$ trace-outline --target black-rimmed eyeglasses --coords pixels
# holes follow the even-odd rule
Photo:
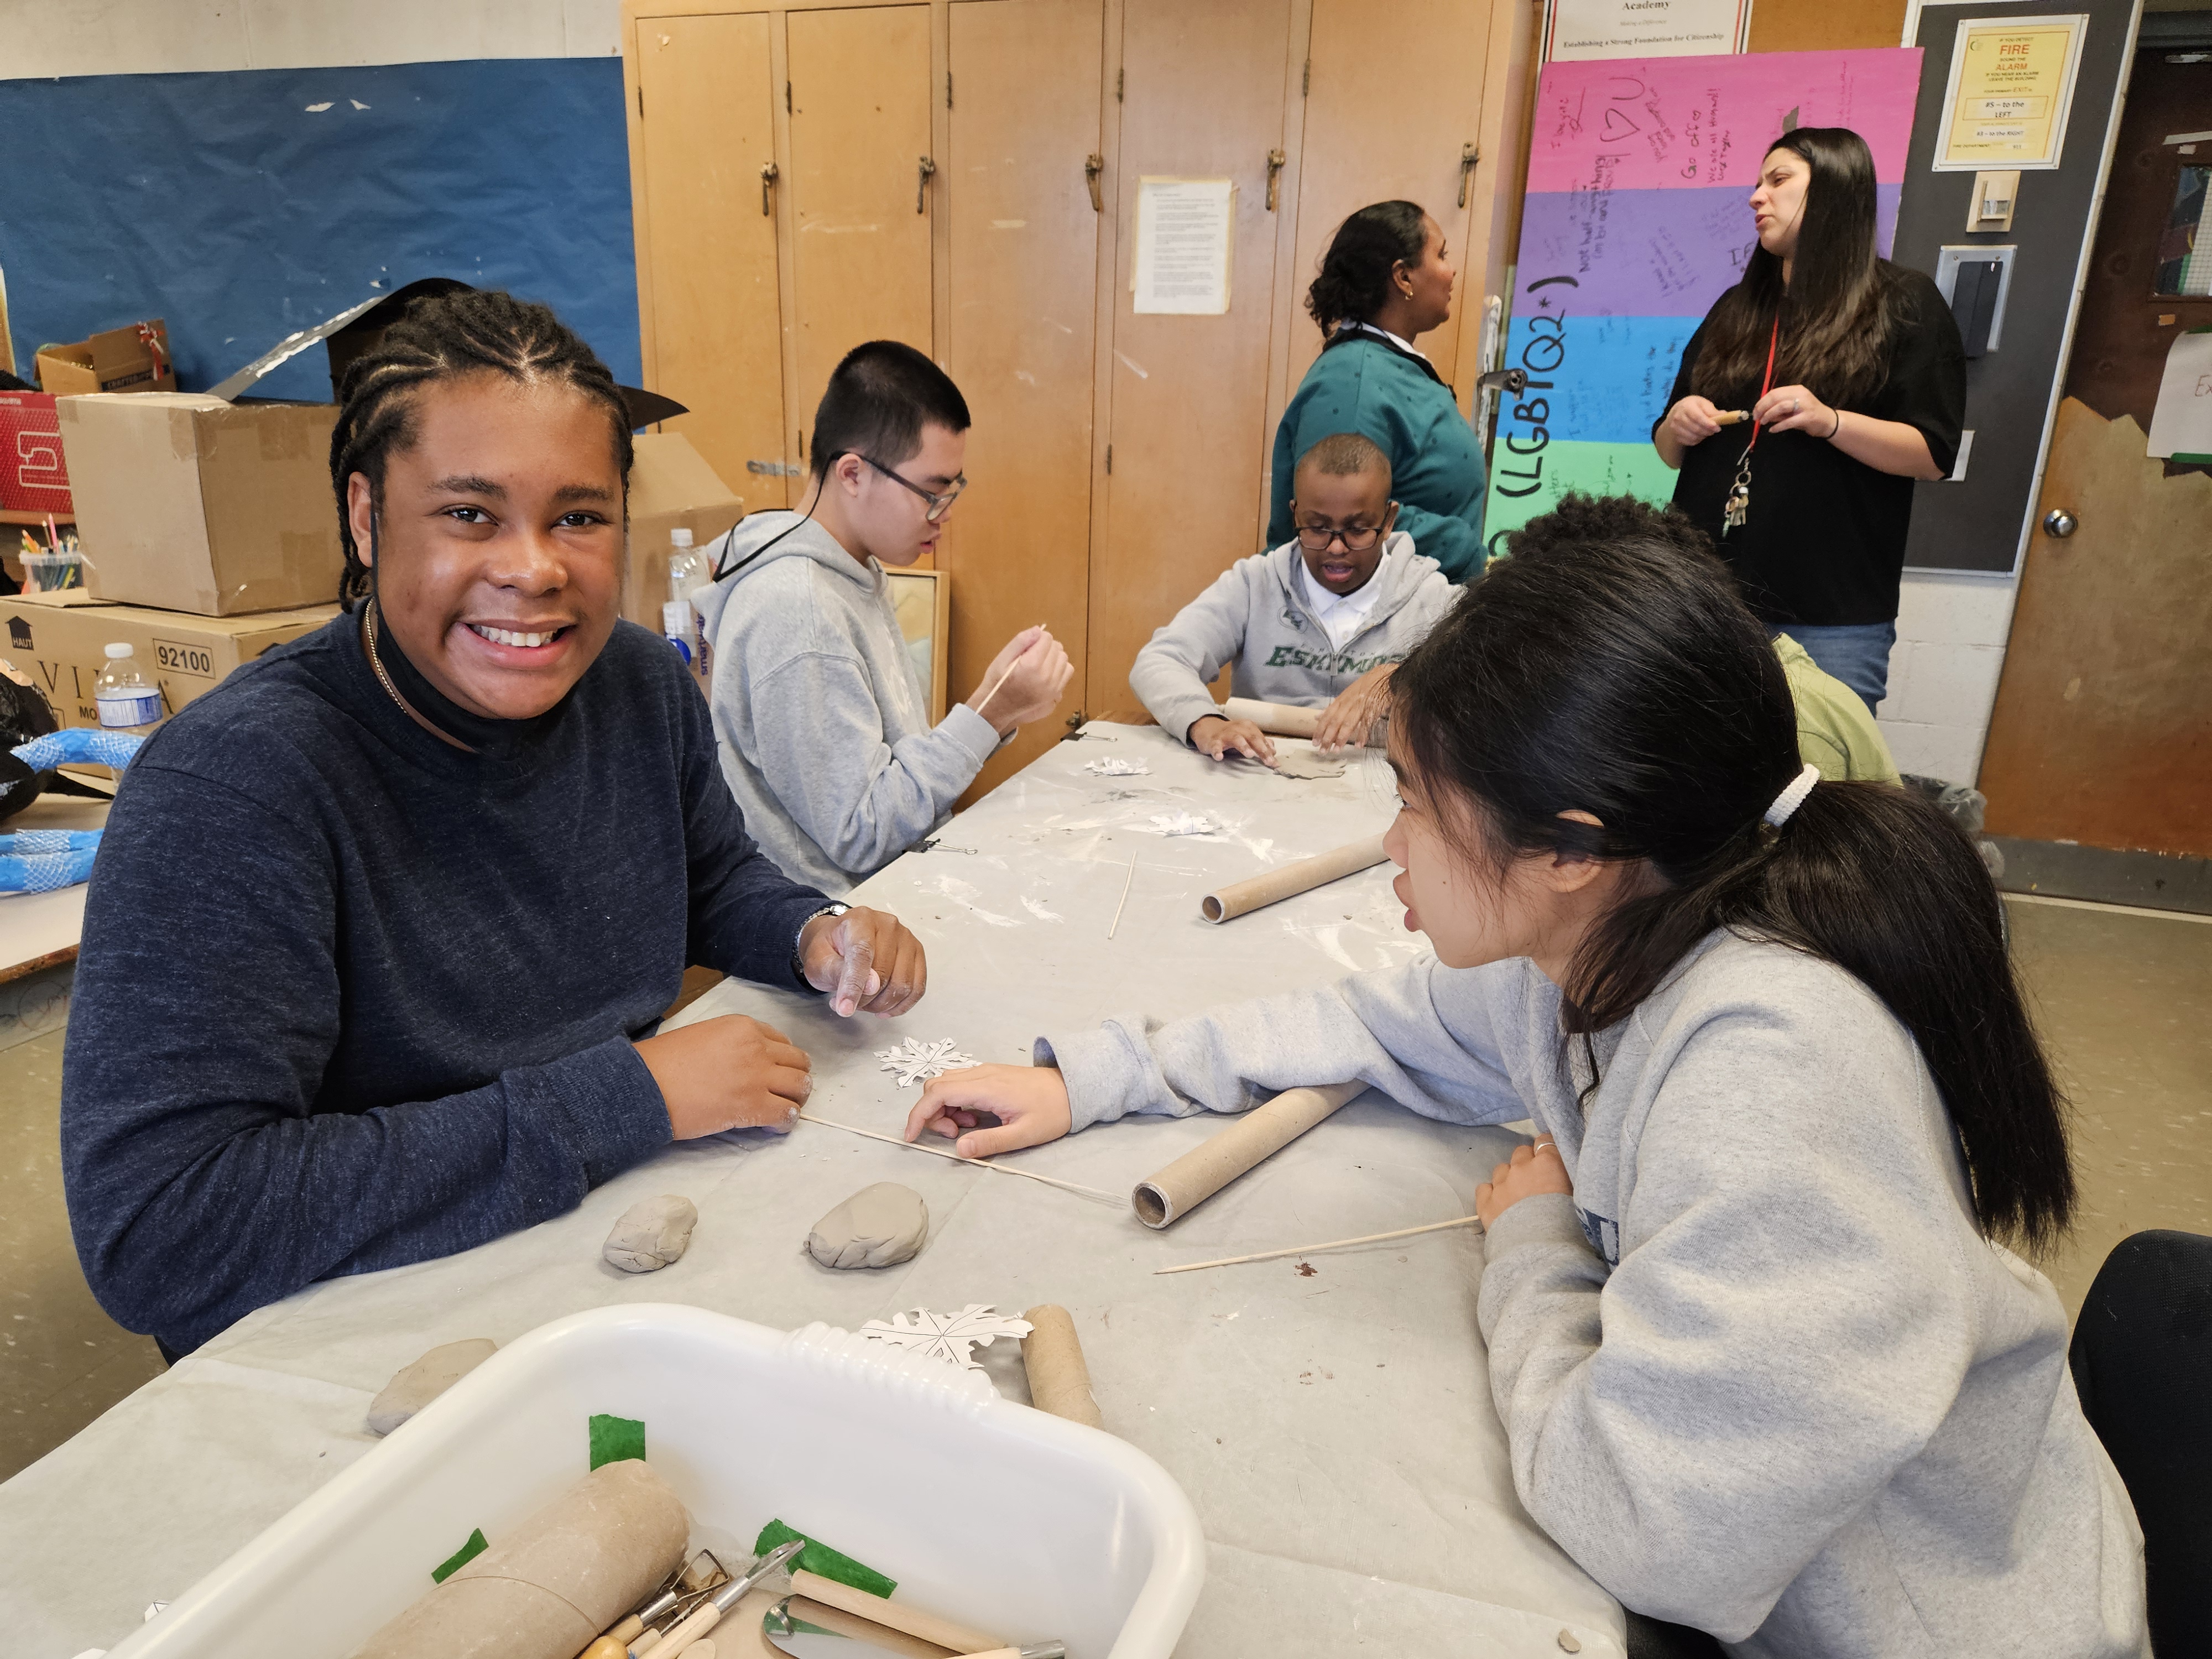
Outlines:
[[[923,499],[927,504],[926,518],[931,524],[940,521],[968,484],[964,473],[955,479],[948,490],[942,493],[932,492],[902,477],[889,467],[858,452],[851,452],[879,473],[901,485]]]
[[[1340,529],[1328,526],[1297,526],[1296,531],[1297,540],[1303,548],[1316,552],[1325,552],[1334,541],[1341,540],[1347,551],[1356,553],[1366,551],[1375,546],[1383,532],[1380,526],[1352,526]]]

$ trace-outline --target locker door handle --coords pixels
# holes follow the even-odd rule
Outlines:
[[[1479,161],[1479,151],[1475,143],[1463,143],[1460,163],[1460,176],[1457,205],[1462,209],[1467,206],[1470,177]]]
[[[763,164],[761,168],[763,213],[764,216],[772,216],[771,191],[779,176],[778,165],[772,161]]]
[[[929,180],[936,171],[936,165],[931,157],[925,155],[919,157],[916,214],[924,214],[927,210],[927,188]]]
[[[1279,149],[1273,149],[1268,151],[1266,198],[1267,211],[1274,212],[1278,208],[1279,176],[1286,163],[1285,152]]]
[[[1087,157],[1084,169],[1095,214],[1103,212],[1103,198],[1101,179],[1105,163],[1103,155],[1094,153]]]

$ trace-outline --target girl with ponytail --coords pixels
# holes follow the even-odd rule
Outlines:
[[[1926,802],[1881,784],[1824,782],[1800,761],[1789,685],[1765,632],[1694,527],[1634,501],[1573,497],[1527,528],[1395,677],[1390,752],[1401,809],[1386,842],[1407,917],[1434,953],[1314,990],[1166,1023],[1134,1014],[1039,1042],[1042,1065],[949,1073],[930,1084],[908,1127],[956,1134],[963,1155],[989,1155],[1122,1115],[1243,1110],[1280,1089],[1355,1077],[1419,1115],[1468,1125],[1534,1121],[1537,1135],[1475,1188],[1486,1236],[1477,1310],[1519,1498],[1534,1519],[1632,1613],[1631,1654],[1666,1620],[1716,1637],[1733,1652],[1810,1659],[1925,1651],[2114,1657],[2144,1650],[2141,1540],[2126,1494],[2081,1413],[2067,1370],[2067,1317],[2049,1282],[2024,1260],[2063,1232],[2075,1201],[2063,1109],[2008,959],[1998,898],[1971,843]]]

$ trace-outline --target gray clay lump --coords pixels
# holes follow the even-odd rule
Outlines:
[[[695,1205],[681,1195],[664,1195],[641,1200],[624,1212],[603,1245],[603,1256],[611,1265],[634,1274],[652,1272],[675,1262],[685,1253],[698,1218]]]
[[[494,1352],[496,1346],[489,1339],[468,1339],[433,1348],[398,1372],[371,1403],[366,1423],[371,1433],[385,1436],[412,1417]]]
[[[918,1193],[897,1183],[880,1182],[866,1188],[836,1206],[818,1222],[805,1241],[808,1252],[823,1267],[841,1269],[889,1267],[912,1259],[926,1237],[928,1219],[926,1204]]]

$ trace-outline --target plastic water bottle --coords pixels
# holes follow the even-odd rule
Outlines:
[[[94,698],[101,728],[137,735],[149,735],[164,720],[164,710],[159,688],[146,678],[136,661],[134,647],[128,642],[111,642],[105,647],[106,665],[94,682]]]
[[[694,549],[692,531],[679,526],[671,532],[670,595],[663,608],[664,635],[702,683],[711,679],[711,653],[702,619],[690,602],[690,592],[707,584],[712,575],[703,553]]]

